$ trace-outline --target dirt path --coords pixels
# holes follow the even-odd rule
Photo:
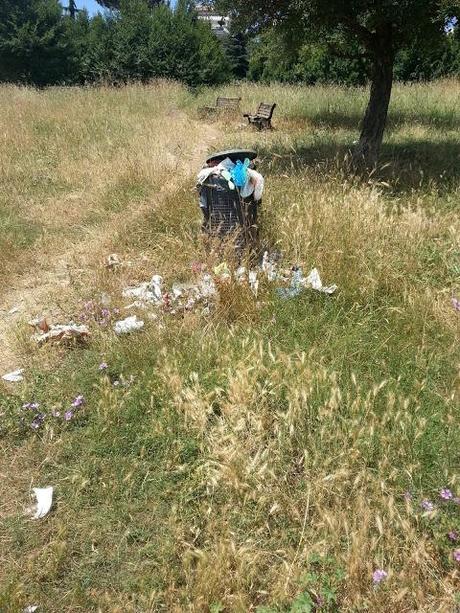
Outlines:
[[[84,239],[77,242],[57,242],[54,250],[46,254],[46,259],[37,251],[34,267],[12,278],[0,295],[0,376],[27,364],[16,348],[16,337],[19,323],[44,314],[53,319],[62,318],[62,309],[59,303],[59,297],[71,284],[73,276],[89,266],[94,266],[93,253],[109,241],[120,224],[129,225],[154,206],[159,204],[177,184],[177,176],[181,177],[184,181],[198,170],[205,154],[219,137],[218,131],[214,126],[200,123],[200,142],[195,144],[183,158],[175,157],[174,183],[164,183],[161,190],[149,201],[138,207],[127,208],[121,212],[111,214],[106,223],[94,228]],[[182,111],[176,111],[174,116],[184,118]]]

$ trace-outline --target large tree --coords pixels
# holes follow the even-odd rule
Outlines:
[[[418,45],[423,49],[429,43],[444,35],[444,28],[447,18],[453,15],[459,7],[460,0],[453,0],[447,4],[446,0],[250,0],[217,0],[217,4],[229,13],[234,22],[257,33],[268,27],[277,27],[288,36],[293,44],[305,40],[306,36],[328,41],[337,54],[348,54],[358,48],[360,56],[366,58],[369,71],[370,87],[370,97],[362,123],[360,139],[355,151],[355,159],[364,161],[368,165],[376,165],[385,127],[392,88],[395,56],[399,49],[412,45]]]

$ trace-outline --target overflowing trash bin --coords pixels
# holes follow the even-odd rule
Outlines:
[[[233,240],[237,248],[254,247],[257,241],[258,234],[257,213],[262,198],[264,187],[264,180],[262,175],[256,171],[254,161],[257,155],[256,151],[243,149],[236,149],[215,153],[207,158],[204,166],[198,175],[197,180],[200,206],[203,216],[203,231],[208,235],[216,238]]]

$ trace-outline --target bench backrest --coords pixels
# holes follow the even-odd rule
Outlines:
[[[274,110],[276,106],[276,103],[269,105],[271,104],[264,103],[260,103],[256,114],[257,116],[268,120],[271,119]]]
[[[216,103],[216,107],[234,109],[238,109],[241,99],[242,98],[240,98],[239,98],[217,97]]]

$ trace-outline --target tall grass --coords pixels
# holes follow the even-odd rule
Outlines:
[[[254,108],[259,100],[278,102],[274,133],[261,134],[241,126],[240,118],[219,120],[212,126],[196,121],[196,108],[215,97],[213,89],[193,97],[174,85],[114,90],[4,90],[23,101],[9,112],[11,121],[22,112],[21,145],[15,157],[13,128],[3,178],[16,198],[7,205],[43,231],[45,215],[60,211],[46,258],[63,251],[77,252],[61,317],[79,316],[87,300],[123,310],[122,287],[160,273],[169,281],[193,279],[192,262],[217,263],[201,242],[193,173],[207,149],[253,145],[259,152],[267,186],[261,213],[262,244],[283,254],[283,265],[318,266],[325,283],[338,283],[339,290],[333,298],[306,291],[292,300],[283,300],[272,285],[262,282],[257,304],[249,292],[230,283],[213,314],[160,315],[152,321],[140,310],[146,330],[123,339],[90,319],[92,337],[88,347],[35,349],[23,330],[16,346],[26,368],[26,383],[4,390],[2,405],[0,608],[11,612],[36,603],[47,611],[312,611],[452,611],[459,602],[459,568],[448,533],[460,529],[460,506],[439,496],[443,487],[459,496],[459,314],[452,308],[451,297],[460,293],[459,146],[458,82],[443,83],[396,87],[381,169],[364,180],[351,177],[342,161],[355,136],[366,93],[361,90],[239,85],[224,90],[243,95],[244,107]],[[92,202],[79,198],[70,217],[63,217],[69,186],[43,203],[37,191],[19,191],[18,185],[30,186],[41,147],[53,149],[59,172],[46,165],[53,179],[87,190]],[[31,486],[55,485],[57,505],[47,519],[33,524],[21,515]],[[87,401],[70,423],[50,416],[38,432],[32,432],[21,403],[38,401],[46,412],[64,411],[79,392]],[[117,250],[125,265],[114,273],[103,266],[104,255]],[[91,102],[91,127],[86,133],[84,113],[69,115],[76,103],[82,111]],[[67,159],[80,160],[75,176],[63,168]],[[389,575],[377,586],[371,578],[377,568]],[[31,257],[39,257],[41,243],[28,246]],[[97,234],[88,229],[90,215],[96,216]],[[60,125],[72,126],[74,137],[68,139]],[[433,502],[433,512],[421,507],[424,499]],[[83,227],[80,247],[72,236]]]

